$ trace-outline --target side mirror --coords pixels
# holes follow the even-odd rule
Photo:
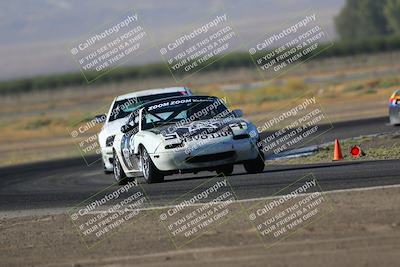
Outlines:
[[[105,114],[98,114],[100,115],[95,115],[94,120],[96,123],[100,124],[105,122],[107,118],[107,115]]]
[[[243,117],[243,111],[239,109],[236,109],[231,112],[233,113],[235,117],[240,118],[238,117]]]
[[[133,127],[127,124],[124,125],[120,127],[122,128],[120,129],[122,133],[126,133],[130,131]]]

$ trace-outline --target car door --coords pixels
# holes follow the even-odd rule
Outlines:
[[[125,132],[121,140],[121,154],[125,165],[129,170],[130,171],[135,171],[139,170],[138,166],[139,160],[139,156],[134,154],[134,138],[138,131],[139,122],[138,121],[138,117],[137,113],[132,113],[126,124],[128,128],[129,126],[129,131]]]

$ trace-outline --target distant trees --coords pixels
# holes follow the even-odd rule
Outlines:
[[[347,0],[345,5],[335,19],[336,30],[342,39],[362,39],[377,36],[400,34],[400,0]]]
[[[387,3],[384,8],[384,13],[387,19],[387,22],[390,29],[396,34],[400,34],[400,0],[387,0]]]

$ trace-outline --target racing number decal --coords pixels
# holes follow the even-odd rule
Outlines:
[[[123,156],[123,160],[128,169],[132,170],[137,169],[138,169],[138,159],[136,155],[134,155],[134,141],[135,133],[134,135],[131,131],[130,133],[124,134],[121,141],[121,151]]]
[[[128,134],[124,134],[121,140],[121,152],[122,158],[126,166],[130,169],[131,167],[131,165],[129,161],[129,139],[127,135]]]

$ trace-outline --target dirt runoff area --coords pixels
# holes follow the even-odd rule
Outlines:
[[[340,140],[340,143],[343,159],[347,161],[372,160],[400,159],[400,132],[398,131],[393,133],[388,133],[376,135],[365,136],[343,140]],[[334,151],[334,142],[326,144],[318,148],[315,152],[310,155],[298,157],[277,159],[274,163],[279,164],[304,164],[319,163],[332,162]],[[351,156],[350,149],[357,145],[361,150],[360,156],[356,158]]]
[[[114,234],[95,244],[90,241],[86,244],[81,238],[68,215],[64,214],[41,216],[29,216],[0,219],[0,266],[7,266],[193,266],[350,266],[397,266],[400,261],[400,186],[347,190],[325,193],[324,197],[329,198],[331,211],[311,223],[304,224],[289,235],[281,234],[286,238],[262,237],[244,214],[240,212],[228,221],[204,233],[186,245],[179,240],[172,240],[168,227],[163,227],[154,216],[154,210],[123,227]],[[231,209],[238,211],[245,205],[253,206],[254,202],[232,203]],[[175,248],[183,244],[181,248]]]

